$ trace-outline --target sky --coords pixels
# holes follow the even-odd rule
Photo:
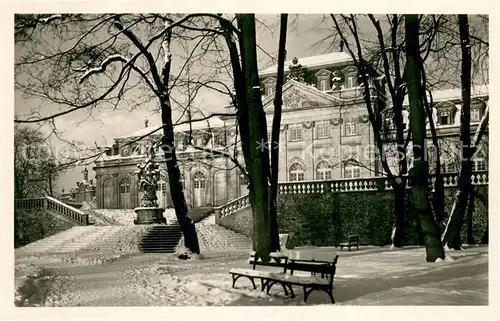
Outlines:
[[[114,137],[123,136],[131,133],[144,127],[144,119],[148,118],[149,126],[159,125],[161,122],[159,114],[153,111],[155,106],[149,104],[131,111],[126,108],[114,110],[93,110],[90,118],[88,111],[71,113],[63,116],[57,117],[54,122],[57,129],[66,140],[82,142],[92,147],[96,143],[103,146],[111,146]],[[326,53],[324,46],[314,46],[317,42],[327,35],[328,31],[316,28],[321,15],[289,15],[290,28],[287,37],[287,58],[304,57]],[[263,50],[277,58],[279,31],[279,15],[263,15],[258,17],[263,23],[257,25],[257,42]],[[46,104],[34,99],[26,100],[19,91],[15,91],[15,114],[26,114],[32,108],[40,110],[43,115],[48,115],[61,107],[51,104]],[[199,94],[200,109],[211,112],[223,111],[228,101],[227,97],[215,92],[205,92]],[[63,188],[67,190],[75,186],[76,182],[83,180],[82,167],[78,167],[62,174],[58,182],[58,192]],[[259,51],[259,68],[267,67],[271,60],[263,51]],[[53,148],[63,148],[64,144],[53,138]],[[89,165],[89,178],[95,178],[95,173],[92,169],[93,165]],[[173,54],[175,62],[175,48]],[[16,56],[20,54],[17,50]]]

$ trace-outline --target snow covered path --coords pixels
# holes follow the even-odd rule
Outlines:
[[[160,254],[129,253],[96,259],[94,254],[83,255],[77,260],[67,260],[61,255],[30,257],[24,256],[16,259],[16,278],[26,264],[44,267],[64,277],[63,285],[52,290],[47,305],[52,306],[158,306],[213,305],[303,305],[302,291],[297,288],[297,297],[293,299],[284,296],[279,287],[273,288],[270,295],[254,290],[247,279],[238,280],[236,289],[232,289],[228,270],[233,267],[248,267],[247,253],[232,253],[207,252],[203,261],[179,261],[168,255]],[[488,305],[488,247],[471,247],[462,252],[450,252],[455,262],[425,263],[425,249],[415,248],[389,251],[385,248],[369,248],[351,252],[339,252],[340,256],[335,281],[334,295],[338,305]],[[328,296],[320,291],[312,293],[306,305],[329,304]],[[337,249],[308,249],[308,251],[337,251]]]

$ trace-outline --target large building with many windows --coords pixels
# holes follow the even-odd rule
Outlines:
[[[375,151],[373,132],[363,97],[364,88],[357,82],[357,72],[348,54],[341,52],[286,61],[287,80],[283,89],[283,110],[280,137],[279,182],[296,181],[352,179],[381,175]],[[190,207],[219,206],[248,193],[246,177],[231,160],[207,151],[212,150],[228,152],[244,165],[238,145],[238,137],[235,117],[223,117],[192,123],[191,129],[185,124],[174,127],[176,148],[187,202]],[[101,208],[133,208],[139,205],[139,193],[135,173],[137,164],[145,160],[145,149],[150,139],[159,139],[159,127],[149,127],[146,120],[144,127],[129,135],[115,138],[111,151],[95,163],[97,204]],[[444,171],[456,171],[457,167],[460,102],[460,89],[451,89],[433,92],[433,108],[438,134],[446,152],[442,157]],[[276,79],[276,67],[271,67],[260,71],[264,107],[270,134],[273,115],[273,104]],[[488,86],[472,87],[473,101],[471,114],[473,131],[477,127],[488,100]],[[166,207],[172,206],[168,185],[168,179],[162,150],[158,148],[157,159],[161,167],[161,177],[158,194],[160,206]],[[391,130],[391,120],[389,116],[384,121],[386,128],[384,139],[390,166],[396,169],[396,156],[391,154],[394,136]],[[475,170],[487,170],[487,143],[475,162]],[[377,94],[370,83],[371,95]],[[226,109],[234,112],[234,107],[230,105]],[[135,141],[151,132],[147,138]],[[406,112],[404,121],[408,123]]]

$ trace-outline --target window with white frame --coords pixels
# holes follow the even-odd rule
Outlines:
[[[330,128],[329,124],[321,124],[316,127],[317,129],[317,138],[319,139],[324,138],[328,138],[330,135]]]
[[[455,162],[451,160],[443,159],[441,163],[441,172],[444,173],[455,173],[458,171],[457,166]]]
[[[354,122],[346,122],[345,125],[345,135],[348,136],[352,136],[357,135],[357,124]]]
[[[450,111],[441,111],[439,114],[439,124],[442,125],[450,125],[452,124],[451,113]]]
[[[302,128],[299,126],[295,126],[297,127],[292,127],[290,130],[290,140],[293,141],[298,141],[302,140]]]
[[[275,89],[274,84],[270,84],[266,86],[266,91],[267,95],[272,95],[275,91]]]
[[[120,182],[120,193],[122,194],[126,194],[130,193],[130,181],[127,179],[125,179]]]
[[[355,77],[353,76],[349,76],[348,78],[347,76],[346,84],[347,88],[353,88],[355,85]]]
[[[479,122],[481,119],[481,110],[477,108],[473,108],[475,109],[471,109],[470,116],[470,121],[473,122]]]
[[[472,159],[472,170],[475,171],[488,171],[486,159],[484,156],[485,155],[483,151],[481,150],[480,149]]]
[[[206,184],[206,179],[205,175],[201,172],[196,172],[193,176],[193,181],[195,190],[196,189],[201,189],[205,188]]]
[[[331,180],[332,178],[332,167],[330,163],[324,160],[322,160],[317,164],[316,171],[316,179],[319,180]]]
[[[300,163],[298,162],[296,162],[292,164],[289,169],[289,181],[292,182],[299,181],[303,181],[305,178],[305,170],[304,166]]]
[[[360,168],[358,166],[350,165],[346,165],[344,168],[344,178],[360,178],[361,174]]]
[[[326,91],[330,89],[328,85],[328,79],[322,78],[324,79],[319,79],[319,88],[317,88],[321,91]]]
[[[487,167],[486,160],[483,158],[479,159],[474,159],[473,162],[473,171],[487,171]]]

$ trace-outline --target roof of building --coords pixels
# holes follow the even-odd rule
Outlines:
[[[200,129],[214,128],[221,127],[225,124],[223,121],[217,117],[213,117],[207,120],[197,121],[195,118],[191,123],[191,129],[195,130]],[[122,139],[126,138],[147,136],[147,135],[156,131],[160,136],[161,132],[161,126],[160,125],[156,126],[145,127],[140,129],[130,134],[122,136],[115,137],[115,139]],[[183,123],[185,124],[174,125],[174,132],[185,132],[190,130],[190,123]]]
[[[436,90],[432,91],[432,98],[434,103],[442,101],[461,99],[461,88],[452,88],[448,89]],[[476,85],[471,87],[471,95],[473,98],[476,97],[485,96],[489,94],[489,84],[484,84],[482,85]],[[404,101],[404,105],[408,105],[408,96],[407,94]]]
[[[298,58],[298,63],[304,67],[313,68],[327,65],[334,64],[342,63],[352,61],[351,57],[348,53],[342,52],[335,52],[327,54]],[[262,70],[258,72],[260,76],[268,76],[277,73],[277,66],[274,62],[273,65]],[[285,67],[288,67],[292,65],[292,59],[285,61]]]

